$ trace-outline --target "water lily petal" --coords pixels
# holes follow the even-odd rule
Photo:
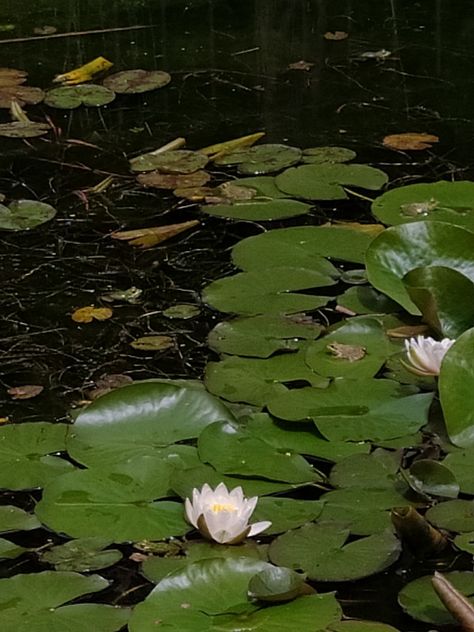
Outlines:
[[[250,525],[250,530],[248,534],[249,537],[255,536],[271,526],[271,521],[260,521]]]

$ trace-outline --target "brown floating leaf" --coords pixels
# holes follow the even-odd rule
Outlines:
[[[106,307],[102,308],[98,308],[92,305],[76,309],[73,313],[71,317],[74,322],[83,323],[89,323],[95,320],[101,321],[109,319],[113,313],[112,309]]]
[[[10,68],[0,68],[0,87],[15,86],[25,83],[28,73],[24,71]]]
[[[303,61],[305,60],[301,60],[297,62],[290,63],[287,68],[290,70],[296,70],[309,71],[314,65],[314,63]]]
[[[335,31],[331,32],[326,32],[323,36],[326,40],[337,41],[339,41],[344,40],[348,38],[348,33],[343,31]]]
[[[211,178],[210,174],[203,170],[201,170],[188,174],[171,174],[163,173],[157,170],[138,175],[137,181],[144,186],[165,189],[193,188],[205,185]]]
[[[169,336],[163,335],[158,335],[154,336],[146,336],[138,338],[130,343],[130,346],[137,350],[152,351],[159,351],[167,349],[173,347],[175,343],[173,338]]]
[[[349,345],[341,343],[334,342],[326,346],[328,350],[335,358],[348,360],[350,362],[354,362],[360,360],[365,357],[366,353],[366,349],[361,346]]]
[[[103,85],[109,89],[119,94],[133,94],[142,93],[157,89],[166,86],[171,80],[171,76],[166,71],[149,71],[141,69],[133,69],[119,72],[109,76],[103,81]]]
[[[153,227],[127,231],[118,232],[111,234],[111,238],[128,241],[133,246],[144,248],[150,248],[187,230],[199,224],[199,220],[191,220],[186,222],[164,226]]]
[[[30,121],[26,122],[20,121],[11,121],[13,122],[0,124],[0,136],[14,138],[31,138],[41,136],[48,133],[52,128],[47,124]]]
[[[393,338],[408,338],[426,334],[429,330],[429,327],[426,325],[407,325],[386,330],[387,335]]]
[[[430,148],[434,142],[436,143],[440,140],[437,136],[425,133],[413,133],[404,133],[389,135],[383,139],[383,145],[391,149],[404,150],[421,150]]]
[[[217,187],[218,192],[228,201],[244,201],[249,200],[255,197],[257,193],[257,190],[250,187],[242,186],[230,181],[222,184]]]
[[[86,392],[87,396],[92,400],[96,399],[101,396],[117,388],[133,382],[132,378],[127,375],[121,374],[109,374],[111,375],[106,375],[96,380],[95,384],[95,388],[89,389]]]
[[[51,35],[57,32],[57,28],[53,26],[45,25],[40,27],[35,27],[33,30],[34,34],[39,35]]]
[[[474,605],[460,592],[439,572],[435,572],[432,581],[433,588],[445,607],[449,612],[459,623],[465,632],[474,632]]]
[[[18,400],[24,400],[36,397],[38,395],[44,390],[44,387],[40,385],[25,385],[21,386],[8,388],[7,392],[13,399]]]
[[[17,85],[0,85],[0,108],[10,108],[12,100],[16,100],[20,106],[27,104],[36,104],[41,102],[44,98],[45,94],[40,88]]]
[[[445,548],[448,542],[444,535],[436,529],[422,516],[411,506],[393,508],[391,512],[391,520],[400,538],[405,541],[416,556],[421,558],[438,553]]]
[[[216,190],[210,187],[191,187],[189,188],[176,188],[173,192],[176,197],[181,197],[195,202],[204,200],[208,197],[215,195]]]

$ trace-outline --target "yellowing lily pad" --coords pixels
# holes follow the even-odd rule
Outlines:
[[[76,309],[73,313],[71,317],[73,321],[80,323],[90,323],[96,320],[101,321],[109,319],[113,313],[112,309],[106,307],[102,308],[98,308],[92,305]]]
[[[44,100],[45,94],[40,88],[19,85],[13,86],[4,86],[0,85],[0,108],[10,108],[12,101],[15,100],[21,106],[28,104],[37,104]]]
[[[48,124],[30,121],[11,121],[13,122],[0,124],[0,136],[14,138],[29,138],[41,136],[49,132],[51,128]]]
[[[118,94],[133,94],[146,92],[166,86],[171,81],[171,77],[167,72],[161,71],[149,71],[141,69],[136,69],[119,72],[108,76],[103,82],[104,86]]]
[[[176,174],[189,174],[197,171],[203,168],[207,163],[209,158],[205,155],[195,151],[178,149],[156,153],[154,152],[145,153],[132,159],[130,163],[131,170],[136,172],[141,171],[151,171],[157,169],[165,173]]]
[[[137,181],[144,186],[162,189],[175,189],[196,187],[200,187],[208,183],[211,177],[209,173],[201,170],[188,174],[171,174],[163,173],[158,170],[154,170],[149,172],[138,175]]]
[[[107,88],[103,86],[92,84],[84,84],[75,86],[66,86],[53,89],[47,92],[44,101],[48,106],[60,109],[74,109],[83,105],[89,107],[97,107],[105,105],[111,102],[115,99],[115,93]]]
[[[14,231],[29,230],[50,220],[55,216],[57,211],[53,207],[48,204],[32,200],[17,200],[12,202],[7,206],[0,204],[0,230],[7,230]]]

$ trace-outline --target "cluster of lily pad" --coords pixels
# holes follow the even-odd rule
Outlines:
[[[425,514],[432,526],[452,533],[449,545],[473,555],[474,496],[474,424],[472,398],[474,383],[474,243],[472,182],[443,182],[390,189],[372,202],[372,214],[384,223],[340,223],[269,230],[235,244],[231,259],[240,272],[209,284],[202,293],[205,304],[228,315],[209,335],[209,346],[221,357],[208,364],[204,383],[154,379],[127,385],[100,397],[79,413],[73,424],[29,423],[0,426],[0,468],[3,488],[14,491],[42,488],[42,496],[31,514],[14,506],[0,507],[0,526],[3,533],[46,527],[70,541],[41,551],[27,550],[6,538],[0,541],[0,556],[11,559],[27,553],[55,569],[1,580],[0,607],[6,632],[37,626],[82,630],[88,621],[101,630],[117,630],[128,621],[130,632],[143,632],[159,624],[188,632],[317,629],[322,632],[395,631],[389,625],[346,620],[334,594],[323,583],[352,581],[383,571],[396,562],[405,544],[396,533],[390,510],[410,506]],[[379,190],[387,181],[385,173],[365,165],[344,164],[355,155],[342,148],[301,149],[269,144],[228,152],[167,150],[134,157],[131,166],[144,186],[152,186],[150,177],[192,190],[173,176],[199,173],[211,158],[222,166],[236,166],[241,178],[202,194],[204,212],[234,218],[268,220],[309,212],[316,202],[348,197],[357,189]],[[98,575],[80,575],[118,562],[126,542],[145,554],[140,571],[156,587],[133,611],[99,604],[62,605],[79,596],[104,589],[109,584]],[[437,625],[450,621],[425,577],[402,588],[399,604],[415,618]],[[463,592],[474,595],[474,572],[453,572],[448,577]],[[442,449],[443,461],[422,457],[427,443]],[[432,404],[438,391],[443,414]],[[418,456],[407,458],[403,448]]]

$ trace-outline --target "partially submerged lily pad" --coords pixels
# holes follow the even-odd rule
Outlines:
[[[325,147],[320,147],[308,148],[303,151],[302,162],[309,164],[334,163],[344,163],[356,158],[356,152],[350,149],[342,147],[331,146]]]
[[[162,189],[172,189],[200,187],[208,183],[211,177],[209,173],[201,170],[188,174],[173,174],[163,173],[157,169],[149,172],[138,175],[137,179],[140,184],[147,187]]]
[[[128,70],[116,73],[109,76],[103,81],[103,85],[110,90],[118,94],[133,94],[146,92],[166,86],[171,81],[171,77],[166,71],[149,71],[141,69],[136,69],[132,70]]]
[[[289,199],[277,199],[273,200],[263,201],[252,200],[248,202],[239,202],[232,204],[227,204],[205,205],[200,207],[200,210],[208,214],[236,219],[243,219],[260,221],[280,219],[306,214],[311,210],[311,206],[300,201]]]
[[[45,94],[41,88],[18,85],[2,85],[0,82],[0,108],[10,108],[13,100],[17,102],[21,107],[25,105],[36,104],[40,103],[45,98]]]
[[[10,203],[8,207],[0,204],[0,230],[18,231],[31,229],[44,223],[51,220],[56,214],[57,210],[48,204],[33,200],[25,200],[16,200]]]
[[[179,150],[171,150],[158,153],[151,152],[140,155],[130,160],[130,164],[131,170],[136,172],[141,171],[145,172],[155,170],[159,170],[165,173],[174,174],[190,174],[203,168],[207,163],[209,159],[206,155],[196,151],[177,149]]]
[[[26,122],[20,121],[11,121],[13,122],[0,124],[0,136],[14,138],[31,138],[41,136],[49,132],[52,128],[48,124],[30,121]]]
[[[295,164],[299,162],[303,152],[298,148],[280,144],[262,144],[250,148],[242,149],[224,156],[215,162],[219,165],[230,165],[237,164],[239,173],[249,175],[262,175],[280,170]]]
[[[74,109],[83,105],[89,107],[99,107],[107,104],[111,102],[115,99],[115,93],[104,86],[93,84],[83,84],[74,86],[65,86],[53,89],[47,92],[44,101],[48,106],[60,109]]]

